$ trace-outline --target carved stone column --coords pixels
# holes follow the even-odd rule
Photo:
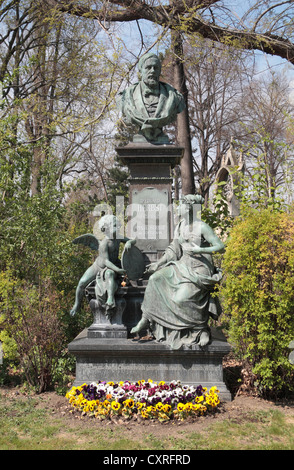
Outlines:
[[[131,143],[126,146],[115,148],[121,162],[129,168],[130,174],[130,179],[128,217],[128,231],[127,236],[131,238],[137,238],[136,246],[146,255],[146,263],[156,261],[160,257],[171,241],[173,234],[172,186],[172,169],[180,163],[184,149],[180,147],[172,145],[155,145],[148,143]]]

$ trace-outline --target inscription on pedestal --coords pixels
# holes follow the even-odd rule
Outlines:
[[[137,239],[136,246],[143,251],[164,250],[168,245],[170,241],[171,225],[171,216],[169,204],[169,196],[167,190],[162,190],[152,187],[147,187],[140,191],[136,190],[132,190],[131,218],[129,224],[130,230],[132,237]]]

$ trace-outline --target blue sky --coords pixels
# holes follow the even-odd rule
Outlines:
[[[141,50],[141,35],[135,22],[114,25],[118,37],[122,38],[124,50],[128,50],[129,59],[131,64],[135,60],[138,55],[142,55],[145,51],[153,45],[159,31],[156,31],[156,27],[150,22],[140,20],[139,24],[144,41],[144,48]],[[294,90],[294,66],[287,61],[279,57],[268,54],[265,54],[260,51],[254,51],[257,77],[269,71],[276,72],[284,71],[289,79],[293,81],[293,92]],[[226,17],[226,10],[230,16],[240,19],[249,8],[257,3],[257,0],[245,0],[241,1],[231,0],[225,0],[215,5],[221,4],[228,9],[223,11]],[[166,38],[152,48],[157,54],[160,50],[164,50],[167,46],[169,38],[169,33]],[[268,2],[269,7],[277,2]],[[256,18],[256,11],[252,17]],[[294,1],[293,3],[293,15],[294,13]],[[227,16],[223,21],[228,20]]]

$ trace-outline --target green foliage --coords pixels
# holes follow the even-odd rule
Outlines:
[[[4,356],[5,361],[18,363],[24,371],[27,381],[39,391],[43,391],[52,385],[58,358],[66,344],[85,326],[85,321],[89,321],[89,317],[82,312],[73,320],[69,315],[70,307],[74,300],[75,290],[79,277],[90,264],[91,251],[79,253],[72,241],[78,234],[85,233],[85,223],[73,224],[72,219],[73,209],[64,205],[65,193],[56,187],[56,159],[49,155],[40,168],[41,180],[40,190],[35,194],[31,195],[31,165],[33,157],[34,145],[23,144],[16,139],[14,131],[14,120],[11,116],[0,121],[0,215],[1,219],[0,232],[0,337],[3,342]],[[81,220],[79,207],[76,221]]]
[[[108,170],[107,190],[108,194],[108,201],[114,208],[116,205],[116,196],[123,196],[125,199],[125,203],[127,203],[128,197],[128,181],[127,181],[129,174],[124,168],[121,164],[117,163],[114,167]]]
[[[55,358],[53,371],[52,376],[52,382],[55,386],[55,391],[59,394],[64,396],[68,390],[69,383],[70,383],[73,377],[75,372],[75,368],[76,360],[74,356],[68,353],[67,349],[65,349]]]
[[[62,329],[58,317],[58,313],[61,303],[60,293],[55,289],[50,281],[41,281],[38,286],[30,284],[26,281],[19,281],[8,276],[8,272],[4,273],[2,271],[0,286],[1,292],[0,301],[2,316],[2,320],[5,326],[5,331],[14,342],[20,363],[24,371],[26,378],[30,385],[35,386],[38,392],[42,392],[50,388],[55,357],[62,347],[63,339]]]
[[[258,160],[255,168],[252,173],[251,177],[243,176],[238,189],[238,194],[241,204],[241,209],[243,213],[246,212],[246,207],[264,208],[268,208],[274,211],[282,211],[285,207],[285,203],[282,197],[277,196],[275,186],[269,186],[267,169],[265,165]]]
[[[4,359],[0,365],[0,386],[7,385],[9,382],[9,361],[6,359]]]
[[[223,195],[223,187],[227,182],[219,182],[217,188],[213,198],[212,205],[213,209],[204,207],[201,213],[201,217],[213,230],[217,230],[221,238],[226,238],[228,235],[233,224],[233,220],[229,212],[227,204]]]
[[[256,377],[256,384],[263,394],[271,396],[290,390],[294,390],[294,369],[288,359],[289,351],[288,346],[294,334],[294,230],[293,213],[274,211],[268,208],[259,210],[255,209],[247,209],[246,216],[239,219],[231,230],[223,260],[223,267],[225,274],[225,280],[220,290],[225,317],[229,323],[229,340],[234,346],[236,353],[240,355],[246,364],[250,365]]]

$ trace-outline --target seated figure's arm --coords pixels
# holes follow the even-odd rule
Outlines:
[[[201,234],[210,245],[209,247],[205,247],[194,245],[192,249],[191,247],[191,252],[196,253],[208,253],[210,254],[218,252],[224,252],[225,246],[224,244],[215,233],[210,226],[203,222],[202,221],[201,228]]]

